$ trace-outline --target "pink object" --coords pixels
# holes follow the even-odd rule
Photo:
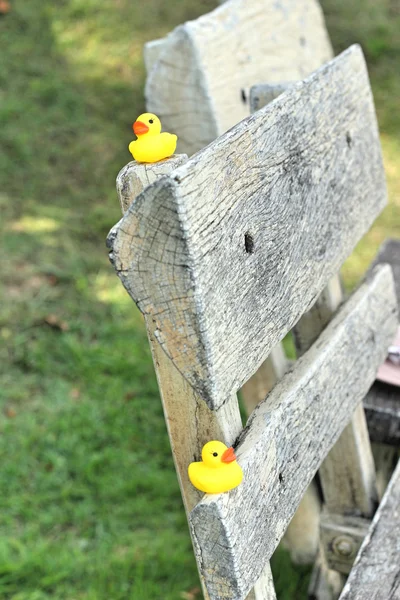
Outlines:
[[[386,360],[380,367],[377,374],[377,379],[383,382],[396,386],[400,386],[400,328],[399,326],[396,336],[391,345],[389,349],[389,356]]]

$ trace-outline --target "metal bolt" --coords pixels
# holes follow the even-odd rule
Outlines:
[[[345,558],[349,558],[354,555],[356,550],[354,541],[351,537],[344,535],[336,537],[333,541],[332,545],[334,553],[339,557]]]

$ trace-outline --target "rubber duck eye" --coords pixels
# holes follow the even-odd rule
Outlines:
[[[150,119],[149,122],[151,124],[153,124],[154,120],[152,119]]]
[[[217,451],[216,453],[215,451],[213,454],[214,457],[217,457],[218,455]]]

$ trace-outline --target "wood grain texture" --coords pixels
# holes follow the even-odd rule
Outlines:
[[[292,561],[296,564],[312,564],[316,558],[319,542],[319,527],[320,505],[316,483],[312,482],[302,498],[298,508],[287,528],[282,543],[289,551]],[[311,310],[304,314],[293,330],[296,335],[296,347],[298,356],[304,353],[313,343],[327,323],[339,303],[333,308],[329,302],[331,293],[336,290],[330,281],[327,290],[323,291]],[[284,356],[282,344],[275,347],[268,358],[248,382],[243,386],[242,391],[245,407],[251,406],[252,410],[262,400],[284,373],[282,368],[278,371],[276,367],[285,365],[285,360],[274,360],[273,351],[279,357],[279,350]],[[250,109],[253,113],[267,105],[289,88],[295,82],[283,82],[285,83],[259,84],[251,87],[250,94]],[[305,340],[303,332],[309,333]],[[317,580],[320,584],[322,572]],[[286,359],[286,371],[289,364]],[[337,276],[332,279],[338,280]]]
[[[164,175],[168,174],[186,161],[188,157],[184,154],[174,155],[168,159],[151,164],[141,163],[134,161],[130,162],[122,168],[118,174],[116,182],[117,192],[121,207],[122,212],[124,215],[130,205],[140,193],[144,190],[146,186],[152,183]]]
[[[203,494],[193,487],[188,477],[187,467],[190,462],[201,459],[201,451],[204,444],[211,439],[217,439],[225,442],[228,446],[231,445],[241,430],[242,425],[236,397],[232,397],[219,411],[211,411],[177,370],[173,363],[165,354],[154,336],[154,325],[151,319],[146,319],[146,325],[162,402],[165,420],[171,445],[172,454],[186,512],[188,514],[201,498]],[[201,572],[199,574],[205,600],[215,600],[209,597]]]
[[[155,318],[157,339],[180,371],[212,408],[218,408],[254,373],[269,353],[312,304],[386,203],[386,191],[376,119],[364,60],[360,48],[355,45],[301,83],[297,84],[262,110],[240,123],[172,173],[149,186],[139,195],[110,237],[111,258],[122,281],[142,312]]]
[[[154,323],[151,318],[146,318],[146,325],[156,373],[174,461],[186,511],[190,511],[203,495],[191,485],[188,477],[187,466],[191,461],[200,459],[202,446],[211,439],[218,439],[230,446],[243,428],[236,395],[232,396],[218,411],[211,411],[177,370],[173,363],[162,350],[154,335]],[[117,189],[123,211],[135,200],[135,192],[149,184],[151,180],[166,174],[179,163],[183,162],[187,157],[183,155],[152,165],[142,165],[134,161],[122,169],[117,179]],[[252,593],[251,600],[264,600],[264,591],[269,590],[271,600],[273,600],[274,589],[269,564],[267,563]],[[201,573],[200,578],[205,600],[210,600]]]
[[[160,117],[166,129],[178,135],[178,152],[195,153],[249,114],[249,92],[250,86],[261,81],[276,82],[302,79],[333,56],[319,3],[315,0],[229,0],[213,11],[177,28],[162,41],[158,40],[145,50],[145,57],[148,73],[145,92],[147,109]]]
[[[355,561],[354,566],[339,600],[400,600],[400,467],[399,463],[393,476],[380,506],[374,518],[368,534],[365,539]]]
[[[197,558],[211,597],[220,600],[242,600],[257,578],[265,561],[269,559],[295,511],[304,492],[324,457],[335,442],[371,383],[397,325],[397,308],[391,271],[388,266],[378,267],[374,278],[361,286],[339,312],[310,350],[297,362],[253,413],[236,449],[239,462],[244,472],[244,480],[239,487],[226,494],[206,496],[191,512],[190,521]],[[361,347],[365,349],[361,358],[357,350]]]

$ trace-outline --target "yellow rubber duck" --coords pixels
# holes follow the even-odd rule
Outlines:
[[[138,139],[129,143],[129,150],[136,161],[147,163],[154,163],[169,157],[174,154],[177,142],[177,135],[165,132],[161,134],[161,123],[159,118],[155,115],[151,113],[142,113],[133,124],[133,130]]]
[[[194,487],[206,493],[213,494],[226,492],[238,486],[241,482],[243,478],[243,473],[241,468],[237,462],[233,447],[228,448],[225,444],[219,441],[210,441],[203,446],[202,453],[202,462],[193,462],[189,465],[188,470],[189,478]]]

